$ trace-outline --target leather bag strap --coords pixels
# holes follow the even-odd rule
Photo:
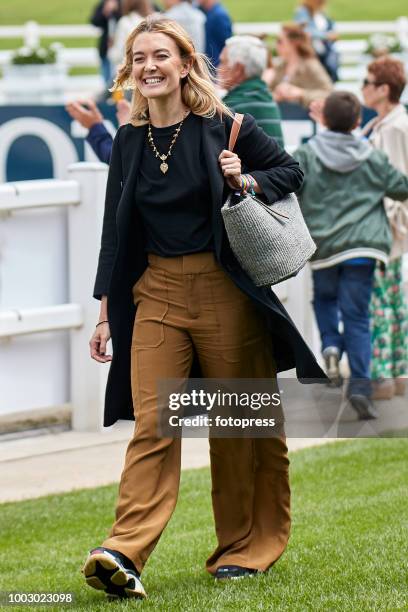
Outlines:
[[[228,149],[232,152],[234,148],[240,131],[240,129],[243,121],[244,115],[239,113],[236,113],[234,117],[233,125],[232,126],[229,141]]]

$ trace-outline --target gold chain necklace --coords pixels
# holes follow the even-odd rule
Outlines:
[[[182,126],[184,121],[188,114],[188,111],[175,131],[168,151],[166,155],[159,152],[155,145],[152,134],[151,125],[150,119],[149,118],[148,133],[148,139],[156,158],[160,158],[161,162],[160,167],[161,172],[165,175],[168,170],[167,158],[171,156],[171,152],[178,137]]]

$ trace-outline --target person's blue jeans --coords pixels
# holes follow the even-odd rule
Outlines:
[[[371,353],[371,339],[369,313],[369,306],[371,297],[375,264],[374,260],[368,264],[352,265],[347,262],[323,269],[313,271],[314,295],[313,305],[322,343],[322,350],[330,346],[338,347],[340,354],[346,351],[351,373],[347,396],[355,394],[371,395],[370,365]],[[343,334],[339,330],[340,319],[343,323]]]
[[[105,82],[106,88],[110,88],[111,87],[113,83],[112,70],[112,66],[110,61],[107,57],[103,57],[102,59],[101,57],[101,73],[103,78]]]

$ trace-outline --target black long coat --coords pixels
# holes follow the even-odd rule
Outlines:
[[[147,126],[136,127],[128,124],[119,129],[114,141],[108,178],[100,255],[93,297],[99,299],[103,295],[108,295],[108,314],[112,339],[113,354],[106,391],[104,426],[110,426],[119,419],[134,420],[130,380],[130,350],[135,311],[132,295],[132,288],[147,266],[141,222],[135,204],[135,193],[137,170],[143,146],[147,146]],[[228,191],[219,166],[218,157],[221,151],[227,147],[232,121],[230,117],[202,118],[202,141],[211,189],[213,214],[212,218],[216,256],[221,266],[241,290],[250,296],[266,316],[278,372],[296,368],[299,379],[315,379],[325,376],[282,304],[271,289],[256,287],[239,265],[230,248],[223,224],[220,209]],[[235,149],[243,163],[244,170],[251,173],[262,188],[264,200],[271,204],[301,186],[303,175],[296,161],[278,147],[275,141],[261,130],[250,115],[246,114]],[[199,362],[195,359],[192,366],[191,377],[200,377]]]

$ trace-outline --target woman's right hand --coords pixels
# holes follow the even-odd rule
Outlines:
[[[91,339],[89,343],[90,347],[90,353],[92,358],[101,363],[105,363],[112,360],[112,355],[107,355],[106,352],[107,343],[111,337],[109,323],[105,322],[97,326]]]

